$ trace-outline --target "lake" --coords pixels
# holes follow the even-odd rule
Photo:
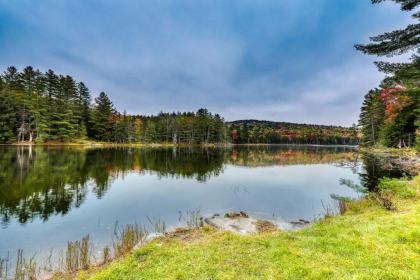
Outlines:
[[[0,147],[0,257],[15,253],[18,249],[23,249],[26,255],[44,255],[50,250],[61,251],[69,240],[79,240],[88,233],[97,248],[110,244],[116,223],[121,224],[139,223],[144,225],[163,220],[168,228],[184,224],[189,214],[198,213],[203,216],[242,210],[253,216],[278,221],[293,221],[299,219],[313,220],[322,216],[326,211],[337,208],[336,196],[354,198],[361,197],[360,188],[374,188],[378,179],[385,174],[377,166],[376,160],[359,154],[351,147],[273,146],[236,146],[227,148],[100,148],[54,147]]]

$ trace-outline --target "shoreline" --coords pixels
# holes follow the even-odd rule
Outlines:
[[[80,143],[64,142],[62,143],[56,142],[52,143],[22,143],[4,144],[0,144],[0,147],[83,147],[90,148],[113,147],[137,147],[141,148],[158,147],[223,147],[230,146],[230,144],[183,144],[161,143],[114,143],[98,142]]]
[[[420,168],[420,151],[413,148],[404,148],[400,149],[394,148],[380,148],[374,147],[370,148],[360,147],[359,146],[358,151],[362,153],[371,154],[383,160],[385,163],[388,169],[398,169],[403,171],[413,176],[419,172]]]
[[[95,147],[158,147],[219,147],[242,146],[278,146],[317,147],[337,147],[358,148],[358,145],[348,145],[326,144],[303,144],[263,143],[250,143],[246,144],[224,143],[193,144],[189,144],[157,143],[127,143],[105,142],[88,142],[84,143],[74,142],[48,142],[44,143],[22,143],[0,144],[0,146],[19,147],[37,147],[60,146],[72,146]]]
[[[405,190],[402,194],[398,188],[392,190],[392,209],[381,203],[381,195],[372,194],[360,199],[346,202],[342,214],[328,215],[304,228],[296,231],[272,230],[248,234],[240,234],[205,226],[194,228],[179,228],[136,246],[128,253],[107,263],[76,272],[75,279],[127,279],[118,277],[125,275],[128,279],[141,278],[146,275],[146,279],[159,279],[164,275],[180,276],[171,270],[180,265],[187,265],[186,271],[181,272],[184,278],[197,276],[195,266],[189,267],[191,261],[207,268],[200,272],[206,274],[208,270],[213,270],[217,267],[219,276],[224,275],[226,269],[235,275],[247,275],[253,271],[242,274],[242,270],[247,270],[249,266],[253,267],[269,256],[274,248],[260,245],[274,243],[279,247],[283,262],[287,264],[290,259],[293,279],[297,277],[292,272],[300,267],[295,262],[295,254],[306,259],[300,266],[306,266],[308,262],[313,263],[309,275],[320,273],[326,269],[333,270],[339,279],[348,278],[348,270],[355,270],[365,276],[364,270],[358,270],[362,264],[375,266],[375,276],[380,272],[387,273],[389,264],[386,259],[394,260],[399,255],[402,244],[389,241],[400,237],[404,232],[408,235],[415,232],[418,226],[414,222],[419,215],[420,203],[420,175],[409,181],[401,179],[381,183],[384,191],[395,184]],[[394,269],[399,269],[396,274],[401,274],[401,270],[410,269],[412,274],[417,268],[409,265],[406,258],[416,258],[416,256],[408,253]],[[243,258],[247,259],[238,272],[235,267],[227,267],[223,265],[226,261],[237,262]],[[284,269],[290,266],[280,267],[276,266],[277,262],[268,262],[268,266],[262,266],[269,272],[273,269]],[[378,246],[385,256],[378,266],[377,254]],[[313,258],[313,254],[322,255],[324,260],[322,266],[317,258]],[[354,253],[342,256],[343,249]],[[295,248],[291,251],[287,249],[291,242]],[[208,250],[212,252],[211,257],[203,252]],[[349,262],[355,262],[355,267],[349,266]],[[407,198],[406,190],[412,193]],[[327,253],[324,246],[330,246]],[[380,232],[388,232],[381,237]],[[258,268],[256,273],[260,273],[262,268]],[[402,226],[394,227],[397,222]],[[208,256],[212,262],[207,263]],[[259,252],[256,257],[253,252]]]

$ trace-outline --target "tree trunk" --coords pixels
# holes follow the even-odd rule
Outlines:
[[[375,134],[373,122],[373,118],[371,118],[371,122],[372,134],[372,139],[374,146],[375,144]]]
[[[175,144],[176,146],[177,142],[177,134],[175,131],[173,134],[173,144]]]

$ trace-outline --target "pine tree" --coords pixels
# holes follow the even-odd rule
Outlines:
[[[400,147],[414,145],[416,136],[416,129],[419,131],[418,121],[420,117],[417,112],[420,107],[419,95],[420,95],[420,23],[420,12],[416,11],[412,16],[417,22],[409,25],[406,28],[389,32],[376,36],[370,38],[372,43],[364,45],[355,45],[356,49],[370,55],[385,56],[389,57],[406,53],[415,50],[410,63],[399,63],[375,62],[380,70],[391,75],[382,82],[380,91],[374,94],[380,98],[373,99],[370,94],[365,98],[360,119],[365,144],[376,144],[379,140],[386,146]],[[420,6],[420,0],[392,0],[401,6],[401,10],[406,11],[413,11]],[[378,115],[373,109],[379,106],[383,106],[384,110],[382,123],[374,121]],[[386,0],[372,0],[374,4],[383,2]],[[369,130],[369,120],[375,122]],[[373,130],[380,131],[382,133],[373,135]],[[373,105],[381,103],[383,105]]]
[[[65,114],[64,119],[66,122],[66,127],[62,130],[65,135],[64,139],[72,139],[79,138],[85,135],[83,131],[80,127],[82,120],[81,114],[80,113],[79,100],[76,82],[70,75],[66,75],[62,81],[63,84],[62,87],[64,97],[64,110]]]
[[[13,66],[9,66],[3,74],[4,84],[5,82],[5,88],[6,88],[11,91],[17,91],[22,90],[22,85],[20,82],[19,74],[17,68]]]
[[[49,69],[45,74],[44,83],[45,81],[45,89],[46,107],[49,109],[46,113],[47,125],[46,140],[52,140],[56,138],[56,125],[55,121],[60,118],[57,113],[58,109],[55,105],[56,101],[55,100],[59,93],[59,77],[55,74],[53,70]]]
[[[115,112],[114,106],[108,97],[104,92],[101,92],[99,96],[95,100],[95,107],[93,111],[93,124],[94,138],[98,140],[105,141],[112,141],[113,121],[113,116]]]
[[[197,111],[196,116],[197,116],[196,127],[197,137],[196,142],[199,143],[209,143],[211,128],[211,115],[206,108],[202,108]]]
[[[89,90],[85,85],[83,82],[79,82],[78,85],[78,91],[79,105],[80,109],[79,111],[81,114],[81,121],[80,126],[82,131],[83,130],[83,126],[87,136],[92,137],[93,133],[91,128],[90,130],[91,120],[91,107],[90,109],[91,101],[91,96]]]
[[[215,130],[213,142],[216,143],[223,143],[226,139],[227,135],[226,134],[226,128],[224,119],[218,114],[215,114],[214,118]]]
[[[32,116],[30,111],[28,107],[28,101],[31,98],[25,94],[25,90],[23,85],[22,76],[14,66],[10,66],[3,74],[3,78],[5,82],[5,89],[8,95],[13,97],[15,101],[16,110],[17,130],[16,129],[17,137],[17,141],[22,141],[27,140],[32,141],[33,136],[33,132],[31,126]]]
[[[20,99],[19,103],[21,108],[20,109],[26,117],[21,119],[21,127],[26,126],[30,141],[37,136],[39,128],[38,122],[41,117],[40,115],[39,100],[38,92],[36,91],[37,87],[37,81],[40,77],[39,71],[35,71],[31,66],[26,66],[23,70],[19,75],[20,82],[22,87],[22,95],[18,96]]]
[[[384,122],[384,112],[385,110],[384,105],[379,95],[379,90],[371,90],[365,97],[363,104],[361,108],[361,112],[359,120],[359,125],[361,128],[363,135],[362,143],[366,145],[374,145],[378,143],[380,138],[381,132],[382,127]]]
[[[75,108],[74,99],[76,91],[75,81],[70,76],[64,76],[60,75],[57,80],[58,82],[56,88],[53,92],[51,103],[53,107],[50,115],[51,139],[61,141],[66,141],[77,137],[77,120],[73,113]]]
[[[420,16],[420,12],[416,12],[411,16],[418,22],[413,24],[409,24],[406,28],[389,32],[369,38],[373,42],[366,45],[360,44],[355,45],[356,49],[370,55],[385,56],[391,56],[404,54],[412,50],[417,50],[417,55],[413,55],[413,60],[418,58],[420,42],[420,23],[418,23]],[[397,69],[401,69],[409,65],[405,63],[399,63],[377,62],[377,65],[380,70],[388,73],[395,72]],[[411,11],[420,6],[420,0],[391,0],[401,5],[401,10],[406,11]],[[383,2],[386,0],[372,0],[374,4]]]
[[[3,80],[0,76],[0,143],[14,143],[16,140],[15,132],[17,123],[16,116],[16,111],[15,104],[12,97],[8,94],[4,88]]]
[[[220,143],[226,139],[226,130],[223,118],[218,115],[214,115],[204,108],[199,110],[195,113],[191,112],[181,113],[161,113],[156,116],[145,117],[139,116],[129,116],[126,112],[122,115],[117,112],[108,96],[103,92],[96,98],[94,106],[91,105],[91,96],[87,87],[81,82],[77,83],[70,75],[57,75],[52,70],[42,73],[29,65],[20,72],[11,65],[0,77],[0,143],[11,143],[17,141],[68,141],[85,137],[87,130],[89,138],[104,141],[112,141],[128,143],[133,141],[186,143],[190,144],[199,143]]]

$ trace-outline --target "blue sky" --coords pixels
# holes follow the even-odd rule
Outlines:
[[[125,1],[65,0],[20,1],[0,0],[0,68],[14,65],[20,68],[31,65],[44,71],[50,68],[61,74],[69,74],[88,85],[94,96],[103,90],[109,95],[118,109],[137,114],[154,114],[160,111],[194,111],[201,107],[220,113],[228,120],[248,118],[311,123],[350,125],[357,121],[360,105],[365,92],[377,85],[383,77],[371,62],[376,59],[356,52],[353,47],[355,43],[366,42],[369,36],[405,26],[410,20],[409,14],[401,12],[393,2],[372,6],[369,0],[229,0]]]

